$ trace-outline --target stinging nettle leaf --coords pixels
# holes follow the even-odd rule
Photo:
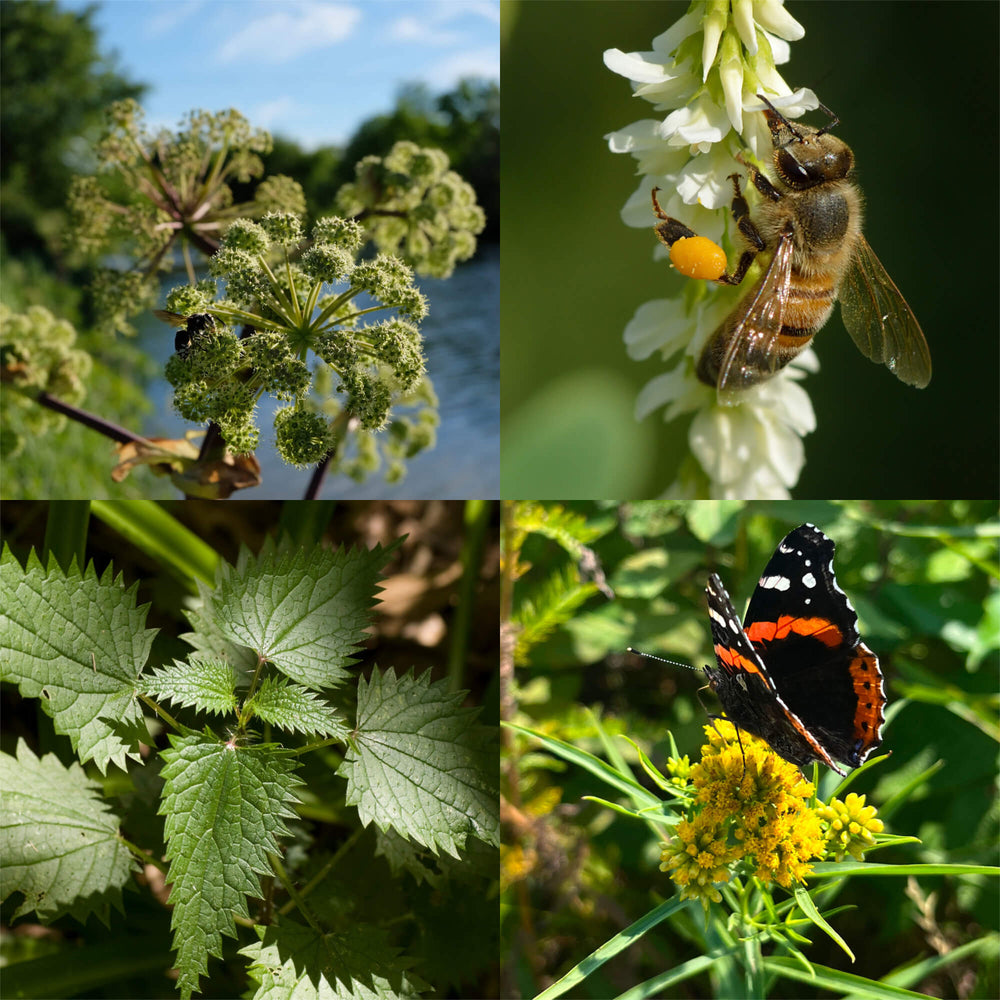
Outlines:
[[[82,763],[92,758],[104,774],[110,761],[125,770],[127,756],[139,760],[138,743],[149,738],[136,695],[141,686],[138,678],[157,630],[144,629],[148,605],[135,607],[136,584],[127,589],[109,566],[99,579],[92,563],[82,575],[75,561],[65,574],[52,556],[46,569],[32,550],[23,570],[5,544],[0,561],[0,679],[16,683],[23,697],[38,698],[43,710],[52,717],[56,731],[68,736]]]
[[[169,901],[174,907],[172,920],[181,994],[187,1000],[207,972],[208,955],[221,956],[223,935],[236,937],[234,914],[249,917],[247,896],[260,896],[260,876],[271,871],[267,855],[278,852],[278,838],[288,835],[283,819],[294,817],[295,789],[301,784],[294,774],[295,759],[272,744],[243,747],[220,743],[208,732],[192,736],[170,737],[171,747],[163,751],[164,794],[159,813],[164,816],[171,889]]]
[[[255,1000],[290,998],[297,1000],[417,1000],[426,984],[405,970],[407,963],[389,943],[384,931],[373,925],[359,925],[322,934],[285,918],[277,927],[254,926],[260,941],[244,947],[240,952],[251,960],[247,975],[259,985],[253,995]]]
[[[15,757],[0,753],[0,897],[5,900],[16,891],[26,897],[13,916],[17,918],[32,911],[46,924],[67,913],[83,923],[92,912],[107,926],[111,904],[121,911],[121,890],[138,866],[118,836],[119,821],[104,802],[99,784],[89,780],[77,762],[65,767],[53,753],[38,759],[24,741],[19,739]]]
[[[356,731],[352,734],[350,747],[337,773],[348,779],[347,804],[356,805],[363,824],[374,822],[382,830],[390,828],[438,853],[441,849],[457,857],[469,834],[492,845],[499,845],[498,775],[499,765],[499,735],[474,722],[479,710],[460,707],[465,692],[449,693],[446,681],[431,683],[429,671],[417,678],[411,673],[397,679],[393,672],[374,669],[369,683],[362,679],[359,685]]]
[[[144,675],[145,693],[160,698],[166,698],[180,705],[194,707],[201,711],[221,714],[233,711],[236,706],[235,686],[236,682],[235,673],[231,665],[222,661],[205,659],[195,652],[189,661],[175,661],[166,667],[154,669],[153,674]]]
[[[277,548],[269,538],[256,558],[244,548],[235,567],[221,564],[215,590],[202,587],[204,614],[213,618],[226,638],[256,651],[290,678],[314,690],[338,686],[348,679],[347,667],[356,661],[353,654],[366,638],[365,630],[371,619],[380,574],[396,547],[329,551],[323,549]]]
[[[334,708],[308,689],[295,684],[285,678],[268,676],[264,678],[258,690],[244,707],[244,711],[252,711],[254,715],[264,721],[288,731],[345,739],[350,731],[344,719]]]

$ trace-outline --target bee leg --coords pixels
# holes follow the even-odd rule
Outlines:
[[[758,253],[765,248],[765,242],[750,216],[748,204],[741,191],[738,174],[732,174],[729,179],[733,182],[734,195],[731,205],[731,210],[738,229],[751,247],[742,253],[738,265],[733,272],[721,275],[717,280],[720,284],[739,285],[742,281]]]
[[[751,165],[744,163],[748,173],[748,177],[758,191],[765,197],[772,201],[780,201],[783,196],[760,171]]]
[[[662,210],[657,198],[658,187],[653,187],[652,192],[652,200],[655,214],[662,222],[653,228],[661,242],[670,247],[679,239],[690,238],[696,235],[691,229],[679,221],[669,216]]]

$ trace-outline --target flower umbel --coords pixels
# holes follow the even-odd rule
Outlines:
[[[421,147],[410,141],[396,142],[386,157],[366,156],[356,166],[356,181],[344,185],[337,194],[337,207],[345,215],[356,219],[366,228],[369,238],[382,250],[396,255],[423,275],[444,278],[451,274],[457,262],[469,259],[476,250],[476,235],[484,229],[486,219],[470,184],[449,168],[449,157],[440,149]]]
[[[313,227],[309,246],[300,256],[297,251],[303,236],[301,218],[291,213],[269,213],[259,222],[239,219],[230,226],[209,266],[214,279],[226,282],[227,299],[212,301],[206,284],[174,290],[168,298],[168,309],[176,312],[179,306],[210,314],[217,322],[211,332],[199,335],[167,363],[167,378],[175,388],[174,405],[187,419],[215,421],[232,447],[235,438],[245,447],[255,445],[258,433],[253,418],[255,405],[265,393],[290,404],[274,416],[277,450],[287,462],[300,467],[330,459],[329,467],[362,478],[379,464],[377,444],[360,440],[389,426],[393,408],[409,405],[420,413],[416,421],[398,416],[382,444],[390,479],[399,479],[405,470],[404,460],[432,443],[436,401],[426,381],[421,335],[416,324],[426,315],[427,301],[414,285],[412,270],[398,258],[385,254],[356,265],[362,233],[357,223],[339,218],[320,219]],[[370,314],[394,308],[396,316],[374,323],[365,322]],[[310,352],[320,360],[314,373],[306,364]],[[344,446],[349,434],[357,449],[356,457]],[[373,302],[358,304],[364,292]]]
[[[190,246],[208,255],[216,251],[222,230],[237,217],[258,217],[270,210],[305,211],[304,195],[299,184],[286,176],[269,177],[258,186],[252,201],[235,204],[230,182],[245,182],[264,173],[260,154],[270,152],[272,143],[269,133],[254,129],[235,109],[213,113],[193,110],[175,133],[163,129],[152,135],[145,127],[141,107],[131,99],[117,102],[108,109],[108,126],[96,149],[102,176],[76,177],[68,200],[71,222],[68,243],[88,255],[108,254],[128,245],[138,262],[132,271],[105,274],[96,312],[105,328],[132,333],[127,317],[149,307],[156,272],[174,267],[174,250],[180,250],[191,282],[195,282]]]
[[[49,393],[70,404],[81,403],[86,394],[85,386],[92,367],[91,354],[75,347],[77,332],[68,321],[59,319],[42,306],[32,304],[23,314],[14,313],[5,303],[0,303],[0,376],[5,386],[0,398],[0,425],[0,454],[5,458],[15,457],[31,439],[41,440],[63,428],[67,417],[35,404],[38,393]]]
[[[736,156],[748,148],[757,158],[770,152],[771,141],[757,94],[764,93],[790,117],[819,105],[811,90],[792,92],[775,68],[790,58],[787,41],[803,36],[803,29],[776,1],[756,0],[745,4],[725,5],[695,2],[678,22],[652,41],[652,51],[627,54],[613,48],[603,54],[607,67],[631,80],[635,92],[667,117],[642,120],[607,136],[612,151],[635,156],[642,179],[621,213],[626,225],[649,228],[654,222],[650,191],[659,187],[664,212],[702,235],[721,242],[732,260],[737,244],[728,231]],[[816,427],[811,401],[797,380],[819,364],[808,349],[775,377],[742,392],[737,405],[720,406],[715,390],[699,381],[694,371],[707,340],[761,274],[756,264],[740,286],[709,294],[703,282],[691,279],[678,297],[643,304],[624,331],[628,354],[639,361],[656,352],[674,366],[645,386],[636,402],[637,420],[662,406],[667,420],[694,413],[688,436],[693,461],[682,462],[666,495],[673,497],[784,499],[796,483],[805,460],[801,438]],[[657,247],[657,256],[666,256],[666,248]]]

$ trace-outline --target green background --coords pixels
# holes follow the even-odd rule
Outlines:
[[[815,339],[822,370],[806,380],[819,428],[805,438],[806,464],[795,497],[982,497],[998,495],[998,409],[996,121],[997,117],[996,4],[789,3],[788,10],[807,30],[780,71],[790,85],[811,87],[842,119],[837,133],[853,147],[867,204],[866,236],[915,311],[930,345],[935,374],[927,390],[912,389],[859,355],[836,314]],[[682,280],[653,256],[652,212],[650,232],[624,227],[618,213],[635,186],[635,160],[609,152],[603,135],[653,114],[652,104],[632,97],[628,81],[603,67],[604,49],[643,50],[686,10],[686,3],[532,2],[503,6],[502,297],[502,497],[639,497],[655,495],[668,486],[687,447],[688,418],[665,426],[659,410],[638,425],[633,418],[634,399],[641,386],[666,368],[661,360],[633,361],[626,355],[621,333],[639,304],[677,293]]]

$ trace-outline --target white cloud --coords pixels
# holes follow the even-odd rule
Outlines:
[[[148,10],[152,14],[145,26],[145,37],[150,38],[161,37],[168,34],[186,21],[190,21],[197,15],[204,5],[202,0],[187,0],[178,3],[149,5]]]
[[[287,134],[292,131],[285,123],[299,115],[301,109],[296,101],[288,95],[263,102],[255,106],[250,117],[255,127],[260,127],[277,134]]]
[[[432,87],[447,90],[462,78],[471,76],[499,80],[500,75],[499,52],[497,46],[486,46],[480,49],[457,53],[427,68],[425,78]]]
[[[388,36],[392,41],[413,42],[443,46],[460,44],[465,35],[462,31],[445,29],[445,25],[471,17],[484,18],[495,24],[499,24],[499,5],[491,0],[468,0],[464,3],[453,0],[441,0],[418,7],[419,13],[396,18],[389,25]]]
[[[227,62],[249,59],[270,63],[283,63],[313,49],[323,48],[343,41],[352,35],[362,16],[359,7],[345,4],[308,2],[304,3],[284,3],[277,9],[268,7],[268,14],[253,18],[254,4],[245,4],[242,8],[248,19],[244,26],[228,39],[221,47],[218,54],[220,61]]]
[[[460,33],[452,31],[442,31],[430,23],[428,19],[407,16],[396,19],[389,27],[389,37],[392,41],[425,43],[432,45],[454,45],[459,43],[461,39]]]

